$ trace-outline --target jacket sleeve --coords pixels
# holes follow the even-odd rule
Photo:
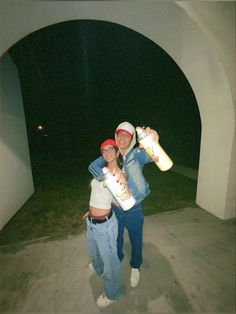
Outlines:
[[[102,156],[90,163],[90,165],[88,167],[89,172],[91,173],[93,177],[99,181],[102,181],[103,179],[103,174],[102,169],[104,165],[105,167],[105,161],[103,157]]]
[[[138,146],[135,150],[135,158],[137,158],[140,164],[145,165],[143,164],[151,163],[153,160],[152,159],[146,152],[143,148],[138,148]]]

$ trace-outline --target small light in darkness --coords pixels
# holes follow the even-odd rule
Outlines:
[[[44,126],[42,125],[38,125],[36,128],[37,133],[38,132],[42,132],[44,130]]]

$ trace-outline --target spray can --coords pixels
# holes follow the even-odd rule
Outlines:
[[[172,161],[163,149],[158,142],[153,141],[151,135],[147,135],[145,131],[145,130],[140,127],[137,127],[136,129],[138,137],[138,141],[142,146],[145,150],[148,155],[152,158],[161,171],[165,171],[170,169],[172,167],[173,163]]]
[[[128,189],[127,184],[126,182],[122,183],[122,184],[116,180],[116,176],[113,176],[113,175],[110,169],[106,167],[103,167],[102,169],[104,176],[104,182],[106,186],[116,201],[123,210],[126,211],[133,207],[136,201]]]

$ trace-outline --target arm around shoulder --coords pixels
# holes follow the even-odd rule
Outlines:
[[[102,181],[103,179],[103,174],[102,169],[105,165],[105,161],[103,157],[101,156],[89,164],[88,169],[90,173],[91,173],[93,177],[99,181]]]

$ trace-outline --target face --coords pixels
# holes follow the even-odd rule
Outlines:
[[[129,147],[132,140],[132,137],[128,132],[124,131],[120,131],[116,136],[116,141],[119,148],[122,152],[125,152]]]
[[[103,157],[105,160],[105,161],[109,163],[113,161],[117,158],[118,154],[118,153],[114,146],[110,145],[105,145],[102,150],[101,152]]]

